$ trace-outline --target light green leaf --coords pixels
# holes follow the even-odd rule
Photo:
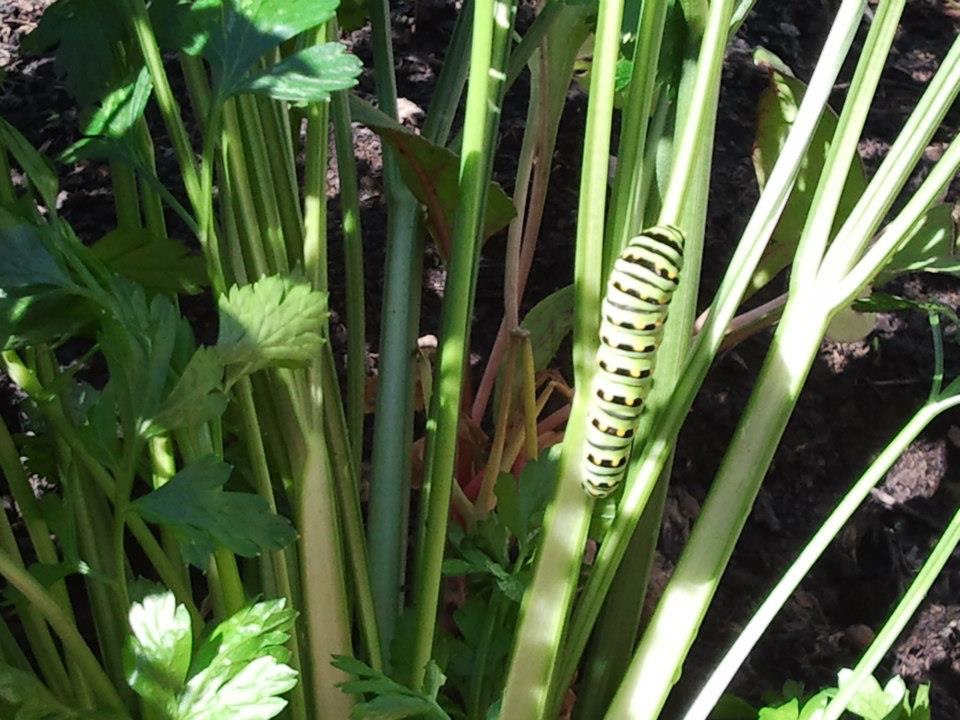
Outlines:
[[[939,204],[931,208],[917,227],[913,230],[900,249],[891,259],[876,280],[876,284],[880,285],[903,273],[915,271],[938,272],[960,275],[960,257],[957,252],[957,234],[953,214],[953,205]]]
[[[266,550],[279,550],[290,544],[297,536],[288,519],[271,512],[266,500],[256,494],[224,491],[223,487],[233,468],[210,455],[183,469],[161,487],[133,503],[133,507],[147,520],[170,527],[179,540],[186,560],[197,567],[204,567],[209,556],[220,545],[243,557],[254,557]]]
[[[446,148],[435,145],[424,138],[409,131],[384,113],[358,98],[351,96],[351,112],[355,120],[368,126],[397,150],[402,176],[406,185],[421,204],[426,208],[428,229],[437,243],[440,254],[446,259],[450,258],[452,232],[459,199],[459,156]],[[511,200],[497,183],[491,182],[488,188],[488,196],[481,233],[485,239],[505,228],[517,214]]]
[[[224,0],[222,24],[212,33],[204,51],[212,65],[215,89],[222,99],[235,92],[255,62],[281,43],[330,19],[335,13],[338,0]]]
[[[830,701],[836,694],[836,689],[828,688],[816,694],[805,702],[800,714],[799,720],[819,720],[821,711],[826,708]]]
[[[929,698],[930,688],[928,684],[918,686],[912,707],[908,716],[909,720],[931,720],[930,696]]]
[[[149,595],[140,602],[133,604],[129,613],[129,623],[132,634],[125,644],[123,660],[124,671],[129,687],[168,717],[177,705],[177,697],[183,690],[191,660],[192,638],[189,614],[183,605],[178,605],[172,593],[166,592],[161,594]]]
[[[858,342],[864,339],[875,329],[877,320],[876,314],[854,310],[853,307],[846,307],[839,311],[829,324],[825,334],[827,338],[834,341],[847,343]]]
[[[839,117],[828,107],[820,120],[800,169],[796,184],[776,229],[755,273],[751,285],[751,292],[763,287],[791,263],[812,203]],[[780,60],[768,52],[755,54],[755,63],[768,69],[770,82],[759,103],[757,132],[754,144],[753,161],[759,185],[763,188],[788,134],[806,90],[805,83],[775,68],[784,66]],[[866,177],[861,161],[856,157],[851,167],[840,199],[834,230],[838,229],[866,188]]]
[[[38,228],[0,208],[0,296],[28,287],[47,286],[66,288],[73,285],[69,276],[43,242]]]
[[[847,706],[848,711],[866,720],[885,720],[888,714],[902,702],[906,690],[903,681],[888,683],[887,688],[882,688],[874,677],[868,675],[861,684]],[[843,688],[845,683],[849,682],[852,671],[845,669],[839,672],[839,688]]]
[[[298,103],[314,103],[327,101],[331,92],[350,88],[355,86],[362,67],[360,60],[355,56],[346,52],[346,48],[341,43],[332,42],[306,48],[263,70],[253,73],[237,85],[235,93],[249,92],[265,95],[274,99]]]
[[[221,415],[226,408],[228,401],[227,397],[221,390],[223,382],[223,364],[217,352],[211,348],[199,348],[194,352],[182,374],[159,409],[158,413],[144,425],[144,436],[149,437],[185,427],[200,425]]]
[[[199,293],[207,283],[206,267],[203,258],[190,252],[183,244],[168,237],[157,236],[144,229],[117,228],[104,236],[91,246],[92,252],[111,270],[141,285],[150,290],[170,295]]]
[[[228,369],[227,388],[241,376],[269,366],[296,366],[317,357],[324,340],[322,334],[327,313],[326,295],[314,290],[307,281],[301,278],[269,276],[242,287],[233,287],[220,298],[220,330],[216,348],[224,364],[235,366]]]
[[[296,683],[296,673],[285,664],[290,654],[284,646],[289,637],[297,613],[285,607],[284,598],[258,603],[243,609],[218,625],[198,649],[190,670],[190,677],[173,720],[267,720],[277,715],[287,703],[279,695],[290,690]]]
[[[103,100],[86,125],[83,134],[87,136],[99,136],[103,135],[119,139],[125,136],[144,113],[153,89],[151,77],[147,68],[143,66],[135,80],[110,92]]]
[[[758,720],[798,720],[799,716],[799,701],[796,697],[777,707],[771,707],[763,708],[759,711]]]

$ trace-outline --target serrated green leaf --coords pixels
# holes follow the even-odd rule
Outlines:
[[[178,606],[172,592],[146,596],[142,601],[133,604],[128,616],[131,633],[124,647],[123,660],[124,673],[129,686],[168,718],[177,705],[177,697],[183,691],[191,661],[192,635],[189,615],[183,604]]]
[[[354,87],[362,68],[360,60],[355,56],[346,52],[346,48],[341,43],[331,42],[306,48],[261,71],[255,72],[240,82],[235,89],[234,93],[252,93],[265,95],[274,99],[304,104],[328,101],[331,92]]]
[[[235,92],[255,62],[283,42],[330,19],[335,13],[338,0],[224,0],[222,23],[211,35],[203,51],[213,68],[214,86],[221,99],[227,97]]]
[[[220,330],[216,349],[225,365],[234,366],[228,369],[227,388],[243,375],[270,366],[296,366],[317,357],[323,342],[323,322],[327,314],[326,295],[314,290],[306,280],[289,277],[269,276],[242,287],[233,287],[220,298]]]
[[[207,720],[268,720],[280,714],[288,703],[281,695],[296,687],[298,675],[296,671],[271,656],[263,656],[252,661],[224,682],[220,683],[206,681],[194,691],[192,679],[177,709],[174,720],[193,720],[200,718]]]
[[[206,266],[203,258],[190,252],[184,245],[168,237],[161,237],[139,228],[117,228],[101,238],[91,246],[91,251],[111,270],[143,286],[149,290],[170,295],[199,293],[207,283]]]
[[[62,78],[68,91],[82,106],[88,106],[105,96],[111,87],[116,65],[114,46],[126,38],[123,13],[104,11],[101,0],[58,0],[45,11],[37,27],[25,37],[22,46],[25,52],[35,54],[55,48],[55,69]]]
[[[17,294],[25,288],[48,287],[68,288],[73,285],[70,277],[44,243],[38,228],[20,219],[4,210],[0,209],[0,298],[5,294]]]
[[[828,107],[819,122],[801,166],[794,189],[769,244],[754,274],[751,284],[751,293],[764,286],[791,263],[811,206],[838,120],[837,114]],[[775,69],[775,56],[768,52],[755,58],[756,63],[769,68],[770,82],[759,103],[757,132],[754,145],[753,160],[758,182],[762,190],[773,166],[776,162],[806,90],[806,85],[797,79]],[[833,230],[838,229],[866,188],[866,175],[859,158],[854,158],[840,199]]]
[[[449,716],[427,698],[408,695],[391,694],[379,696],[370,701],[356,705],[352,711],[350,716],[352,720],[402,720],[406,718],[421,718],[425,720],[449,720]]]
[[[50,164],[29,142],[20,132],[0,116],[0,144],[8,150],[23,170],[30,182],[36,189],[44,204],[52,210],[56,210],[56,202],[59,191],[59,183],[56,175]]]
[[[916,693],[908,718],[911,720],[931,720],[930,696],[929,698],[930,687],[927,683],[917,688]]]
[[[205,673],[209,676],[220,676],[239,669],[243,664],[266,654],[284,660],[290,653],[283,647],[289,638],[297,613],[286,605],[285,599],[281,598],[251,604],[218,625],[203,642],[198,650],[190,672],[191,677]]]
[[[775,707],[769,707],[760,709],[758,716],[758,720],[798,720],[799,716],[799,699],[793,698],[782,705]]]
[[[133,507],[147,520],[170,527],[180,541],[185,560],[198,567],[204,567],[209,556],[220,545],[243,557],[254,557],[267,550],[279,550],[290,544],[297,536],[289,520],[271,512],[266,500],[255,494],[224,491],[223,486],[229,478],[232,468],[211,455],[184,468],[160,488],[134,502]]]
[[[149,420],[144,427],[144,436],[148,437],[186,427],[199,425],[222,415],[227,406],[228,398],[221,390],[223,381],[223,364],[217,352],[210,348],[199,348],[194,353],[186,367],[159,409],[157,415]]]
[[[352,119],[366,125],[397,150],[402,176],[406,185],[427,211],[427,226],[445,260],[450,257],[450,245],[459,198],[459,156],[446,148],[432,144],[425,138],[414,134],[382,112],[358,98],[350,96]],[[488,188],[487,200],[481,232],[483,240],[505,228],[517,214],[511,200],[497,183],[491,182]]]
[[[887,714],[901,703],[906,689],[902,682],[889,684],[890,695],[886,691],[872,675],[866,676],[847,706],[848,711],[866,720],[885,720]],[[849,682],[852,671],[845,669],[839,672],[839,688],[843,688],[845,683]]]
[[[2,716],[14,720],[119,720],[128,717],[115,712],[92,710],[76,711],[64,705],[33,675],[4,664],[0,664],[0,709],[8,712]]]

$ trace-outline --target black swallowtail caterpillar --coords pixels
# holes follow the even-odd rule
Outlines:
[[[594,498],[603,498],[615,490],[624,472],[643,404],[652,386],[656,352],[660,344],[671,298],[677,286],[682,263],[683,235],[675,227],[664,225],[651,228],[631,240],[615,262],[602,304],[598,364],[591,389],[583,473],[583,489]]]

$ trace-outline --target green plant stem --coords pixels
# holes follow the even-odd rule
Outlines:
[[[332,654],[351,654],[350,628],[343,562],[341,536],[334,492],[335,480],[328,463],[328,452],[322,433],[312,432],[305,435],[306,451],[298,488],[296,522],[301,535],[300,559],[301,563],[302,610],[306,629],[306,649],[309,660],[309,676],[305,677],[310,706],[316,718],[348,718],[353,704],[352,696],[343,693],[334,685],[347,679],[327,661]]]
[[[0,145],[0,203],[5,205],[14,203],[16,195],[12,182],[11,169],[6,148]]]
[[[626,104],[622,114],[622,125],[617,160],[617,169],[611,198],[610,221],[608,225],[609,238],[605,243],[604,275],[608,276],[616,258],[628,240],[642,229],[634,219],[639,217],[642,224],[642,214],[646,204],[642,189],[648,186],[645,175],[653,172],[653,168],[645,165],[645,148],[656,88],[657,68],[667,12],[667,0],[654,0],[642,4],[637,34],[638,38],[633,59],[633,69]]]
[[[322,392],[325,399],[323,410],[323,422],[328,444],[328,450],[333,467],[346,469],[341,473],[334,473],[336,492],[345,546],[345,556],[349,564],[356,608],[360,626],[360,634],[367,650],[369,665],[381,671],[384,665],[369,572],[366,559],[367,553],[363,528],[363,518],[359,491],[358,466],[354,465],[336,375],[333,354],[328,343],[321,352],[321,372]]]
[[[838,720],[866,678],[872,674],[910,621],[960,542],[960,512],[957,511],[906,593],[893,611],[890,617],[855,667],[852,673],[840,686],[838,692],[820,716],[824,720]]]
[[[79,664],[84,676],[96,695],[97,699],[107,707],[122,713],[122,717],[129,717],[123,710],[123,703],[103,669],[73,623],[40,584],[25,570],[14,562],[6,552],[0,550],[0,572],[9,583],[25,596],[30,605],[45,618],[60,639],[73,661]]]
[[[588,393],[576,394],[564,441],[557,492],[545,516],[543,537],[532,584],[524,595],[517,634],[502,704],[502,717],[544,718],[559,646],[575,588],[593,504],[580,487],[580,462],[582,455]],[[623,4],[621,0],[600,0],[580,186],[575,273],[576,318],[574,325],[574,371],[577,388],[590,386],[598,340],[599,305],[603,292],[603,245],[606,192],[614,99],[615,67],[619,52]]]
[[[327,233],[326,188],[327,153],[329,125],[329,107],[327,103],[312,105],[308,111],[306,146],[306,161],[304,199],[304,238],[302,252],[306,274],[316,290],[327,293],[329,285],[327,274]]]
[[[200,180],[187,132],[181,116],[179,108],[163,66],[163,59],[152,27],[144,0],[122,0],[137,39],[145,63],[150,73],[154,88],[154,94],[173,145],[174,151],[179,163],[186,190],[195,211],[199,215],[202,201]]]
[[[502,85],[502,71],[503,53],[495,54],[501,36],[508,34],[512,5],[498,0],[475,0],[470,69],[460,169],[460,199],[453,232],[452,247],[441,319],[441,342],[438,352],[437,382],[432,397],[427,429],[423,491],[424,504],[419,537],[423,540],[418,555],[415,610],[417,631],[412,661],[413,687],[420,687],[432,652],[458,435],[464,376],[469,350],[469,331],[479,254],[481,229],[491,165],[491,135],[499,121],[499,101]]]
[[[435,144],[443,145],[447,142],[466,83],[469,66],[470,39],[472,34],[473,12],[472,0],[465,0],[456,20],[452,35],[424,122],[422,130],[422,135]]]
[[[418,232],[419,204],[403,184],[394,150],[383,148],[384,187],[388,208],[385,271],[381,320],[378,390],[374,422],[367,526],[370,574],[380,636],[382,654],[389,666],[390,648],[402,602],[402,582],[406,545],[410,467],[410,448],[413,430],[413,355],[419,319],[419,297],[422,268],[422,235]],[[388,0],[373,0],[369,3],[379,109],[393,118],[397,117],[396,101],[397,97]]]
[[[507,68],[507,76],[504,89],[509,90],[520,76],[534,54],[540,48],[543,41],[549,34],[555,23],[569,7],[562,3],[548,1],[544,5],[521,40],[511,53]]]
[[[685,716],[685,720],[702,720],[708,716],[731,680],[776,615],[809,572],[813,566],[876,485],[908,447],[933,420],[944,412],[960,404],[960,396],[954,396],[927,403],[911,418],[854,485],[806,545],[800,554],[754,614],[704,685]]]
[[[302,261],[303,237],[303,218],[299,201],[299,193],[289,112],[286,103],[262,97],[256,97],[256,104],[259,109],[261,129],[263,133],[262,139],[258,139],[258,144],[264,147],[273,179],[276,184],[273,189],[280,217],[283,238],[286,246],[288,265],[293,266]]]
[[[116,161],[110,161],[110,175],[114,198],[115,209],[118,226],[130,229],[139,229],[141,225],[141,219],[135,172],[128,166]]]
[[[341,221],[345,267],[346,293],[347,356],[346,416],[353,466],[359,469],[362,456],[363,442],[366,371],[366,338],[363,243],[359,204],[358,181],[348,94],[345,90],[332,94],[331,106],[340,189]]]
[[[579,636],[578,642],[585,642],[618,566],[647,501],[671,454],[673,441],[721,343],[791,191],[803,159],[859,21],[859,14],[849,14],[851,2],[859,9],[863,6],[858,0],[850,0],[843,8],[849,12],[838,16],[842,21],[835,24],[820,63],[813,75],[801,109],[784,145],[777,163],[749,221],[716,297],[706,325],[693,346],[690,359],[667,406],[651,420],[651,429],[642,454],[629,468],[625,491],[620,503],[618,515],[606,536],[582,595],[578,609],[579,621],[575,618],[571,636]]]
[[[884,65],[875,59],[888,55],[907,0],[890,0],[879,5],[866,40],[824,164],[822,172],[798,246],[790,280],[791,291],[795,291],[814,281],[825,253],[836,218],[845,184],[853,163],[858,161],[857,148]]]

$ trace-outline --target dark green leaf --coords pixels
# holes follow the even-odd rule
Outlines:
[[[426,720],[449,720],[449,716],[439,707],[433,698],[434,691],[443,684],[443,676],[435,666],[431,668],[432,662],[426,667],[427,673],[428,694],[414,692],[356,659],[345,656],[334,656],[332,665],[357,679],[338,684],[345,693],[375,695],[370,701],[356,705],[351,715],[354,720],[394,720],[403,718],[416,717]]]
[[[207,282],[205,262],[202,257],[193,254],[182,244],[170,238],[157,236],[143,229],[117,228],[101,238],[91,246],[92,252],[110,269],[150,290],[170,295],[198,293]]]
[[[426,207],[428,228],[444,258],[450,258],[450,244],[459,197],[459,178],[460,158],[448,149],[433,144],[424,138],[410,132],[397,122],[368,103],[351,96],[351,111],[355,120],[368,126],[397,150],[404,182],[420,203]],[[497,183],[491,182],[488,188],[488,195],[482,227],[482,237],[487,238],[504,228],[517,214],[512,202]]]
[[[0,144],[11,153],[37,191],[44,204],[52,210],[56,210],[56,203],[59,190],[59,183],[55,173],[50,164],[26,139],[20,132],[0,116]]]
[[[838,116],[828,107],[818,124],[803,162],[793,191],[769,245],[753,277],[752,290],[760,289],[791,263],[819,182],[829,147],[836,129]],[[776,69],[778,62],[770,53],[758,53],[755,61],[760,65],[767,67],[770,74],[770,84],[761,98],[758,110],[758,124],[753,156],[754,166],[761,189],[779,155],[806,90],[804,83]],[[839,203],[834,230],[845,220],[866,187],[866,178],[862,164],[857,157],[851,167]]]
[[[147,520],[170,527],[180,540],[186,561],[198,567],[204,567],[211,553],[220,545],[243,557],[254,557],[266,550],[279,550],[290,544],[297,534],[287,519],[271,512],[266,500],[255,494],[223,491],[223,487],[233,468],[209,456],[186,467],[160,488],[137,500],[132,506]]]
[[[741,698],[730,694],[723,694],[720,699],[709,716],[709,720],[756,720],[758,712],[754,707]]]
[[[860,312],[891,312],[904,310],[917,311],[942,315],[960,326],[960,319],[954,309],[948,305],[935,301],[926,301],[914,300],[886,293],[874,292],[867,298],[855,301],[853,308]]]
[[[265,69],[252,74],[239,83],[234,92],[239,93],[249,92],[265,95],[274,99],[298,103],[313,103],[327,101],[331,92],[354,87],[363,66],[356,56],[347,53],[345,47],[341,43],[331,42],[304,49]]]
[[[570,285],[554,292],[535,305],[523,319],[521,326],[530,333],[530,339],[533,349],[535,370],[540,371],[546,368],[556,356],[561,343],[572,331],[574,316],[574,287]]]
[[[335,13],[338,0],[225,0],[223,7],[223,20],[219,28],[212,33],[204,51],[211,63],[214,77],[214,85],[221,98],[227,97],[235,92],[254,63],[279,44],[330,19]]]
[[[73,285],[69,275],[60,265],[44,243],[38,229],[4,210],[0,209],[0,297],[5,293],[30,287],[47,286],[66,288]]]
[[[541,527],[542,517],[547,504],[554,493],[559,473],[559,466],[561,449],[559,445],[551,448],[536,460],[528,461],[521,472],[519,483],[520,505],[520,514],[526,519],[528,533]]]
[[[222,3],[218,0],[151,0],[149,9],[152,24],[157,36],[158,44],[162,50],[182,52],[192,56],[196,56],[201,53],[209,40],[212,31],[218,27],[220,20]]]
[[[232,287],[220,300],[220,330],[216,349],[224,363],[233,366],[228,371],[227,388],[242,375],[270,366],[296,366],[317,357],[324,340],[322,334],[327,313],[326,295],[313,290],[306,280],[289,277],[269,276],[243,287]]]
[[[0,664],[0,712],[4,718],[12,720],[121,720],[129,716],[115,712],[88,710],[74,710],[64,705],[33,675],[4,664]]]
[[[55,69],[62,76],[68,91],[83,106],[91,105],[108,93],[111,86],[117,64],[114,52],[115,45],[126,37],[123,14],[115,11],[105,11],[102,0],[59,0],[45,11],[36,29],[25,38],[22,47],[26,53],[40,53],[56,47]]]
[[[145,437],[186,427],[199,425],[220,416],[226,408],[228,400],[226,396],[221,390],[223,379],[223,365],[216,351],[210,348],[200,348],[194,353],[180,377],[161,406],[156,416],[149,421],[145,429]]]
[[[522,544],[526,541],[527,526],[526,519],[521,510],[520,497],[516,478],[511,473],[501,473],[496,480],[495,492],[497,500],[496,511],[500,519],[518,541]]]
[[[177,604],[172,592],[147,596],[140,602],[134,603],[129,614],[130,635],[124,647],[123,664],[127,682],[134,691],[153,705],[158,710],[167,714],[176,704],[176,698],[183,690],[191,660],[192,640],[190,617],[185,607]]]
[[[97,308],[91,301],[77,296],[70,290],[47,290],[23,297],[0,298],[0,349],[12,349],[39,344],[58,345],[65,339],[83,334],[92,325]]]
[[[379,696],[367,702],[356,705],[351,713],[351,720],[402,720],[406,718],[421,718],[425,720],[449,720],[449,716],[427,698],[409,695],[389,694]]]
[[[343,0],[340,4],[337,10],[338,20],[342,30],[346,32],[352,32],[359,29],[364,26],[368,14],[366,0]]]

